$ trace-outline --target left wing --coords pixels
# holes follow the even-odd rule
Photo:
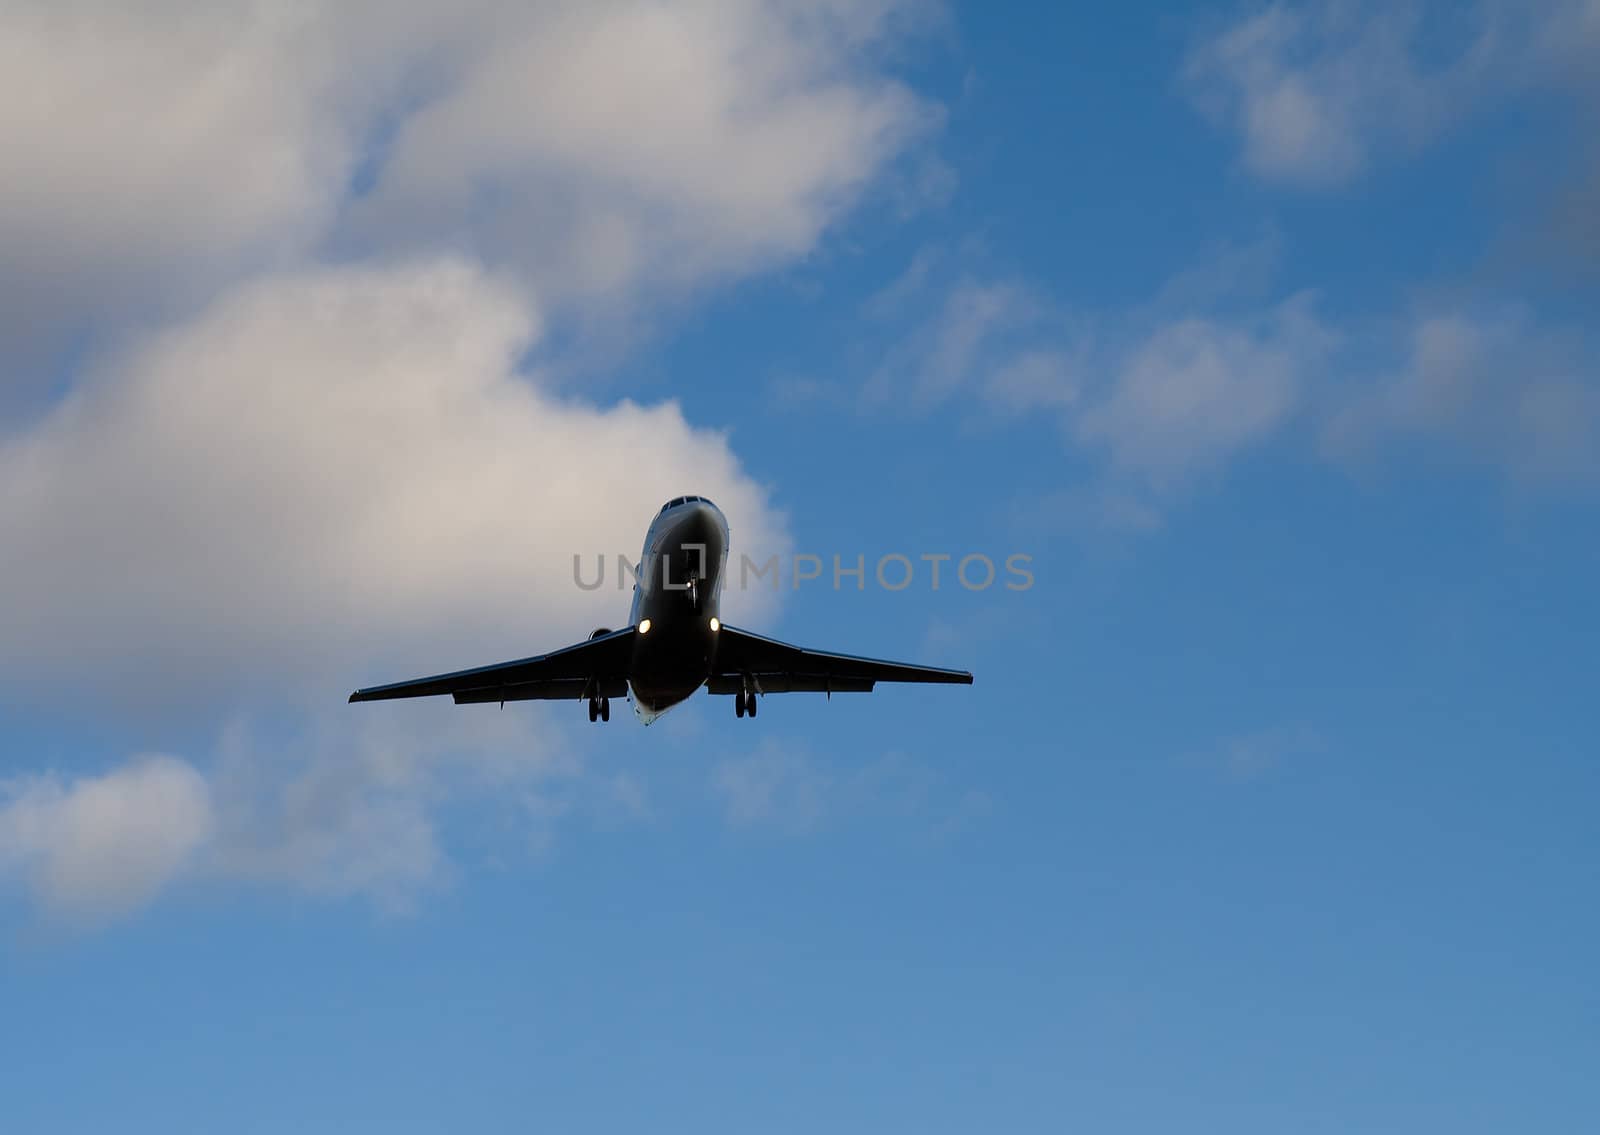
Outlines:
[[[805,692],[870,692],[877,681],[898,682],[971,684],[974,678],[967,671],[930,667],[806,649],[723,624],[719,630],[715,669],[705,685],[711,694],[734,694],[740,692],[747,676],[760,693]]]
[[[451,694],[456,704],[485,703],[535,699],[548,700],[624,696],[636,632],[631,626],[540,656],[354,691],[349,698],[349,703]]]

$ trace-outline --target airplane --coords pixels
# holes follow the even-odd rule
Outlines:
[[[449,694],[456,704],[490,704],[526,700],[586,700],[590,722],[610,720],[610,698],[627,695],[636,715],[646,726],[704,686],[711,695],[732,695],[737,718],[756,717],[760,696],[794,692],[871,692],[877,682],[972,683],[971,673],[806,649],[721,623],[719,603],[729,547],[729,528],[721,509],[702,496],[679,496],[664,504],[647,531],[636,579],[629,626],[620,630],[597,628],[586,641],[530,658],[358,690],[350,695],[349,703]]]

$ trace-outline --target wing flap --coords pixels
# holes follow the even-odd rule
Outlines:
[[[618,696],[626,687],[636,631],[630,627],[545,654],[488,666],[357,690],[349,696],[352,703],[403,698],[450,695],[460,704],[465,704],[462,694],[474,703],[582,696],[591,682],[602,696]],[[520,697],[501,696],[501,691],[521,689]],[[572,683],[578,684],[577,693],[568,693]]]
[[[627,691],[627,682],[621,679],[582,679],[571,678],[485,687],[456,691],[452,696],[455,704],[487,704],[531,700],[576,700],[592,695],[606,697],[624,697]]]
[[[747,674],[763,692],[869,692],[877,681],[896,682],[970,684],[974,680],[968,671],[930,667],[803,648],[724,624],[719,631],[715,670],[707,685],[712,693],[737,692]]]
[[[837,676],[770,673],[752,673],[751,678],[758,693],[824,692],[833,693],[871,692],[875,683],[870,679]],[[715,675],[708,680],[706,686],[709,693],[716,695],[737,694],[743,689],[743,675]]]

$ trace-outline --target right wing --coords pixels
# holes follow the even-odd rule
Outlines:
[[[636,630],[629,627],[539,656],[472,669],[357,690],[349,696],[349,703],[450,694],[457,704],[490,703],[518,700],[550,700],[625,696]]]
[[[715,670],[706,683],[710,694],[734,694],[743,689],[744,678],[749,677],[760,693],[805,692],[870,692],[877,681],[970,684],[974,681],[970,672],[910,664],[807,649],[723,624],[719,630]]]

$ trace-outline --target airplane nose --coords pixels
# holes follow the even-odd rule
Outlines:
[[[726,542],[726,523],[719,509],[709,502],[695,502],[686,507],[682,520],[675,526],[682,542],[706,545],[710,548],[720,550]]]

